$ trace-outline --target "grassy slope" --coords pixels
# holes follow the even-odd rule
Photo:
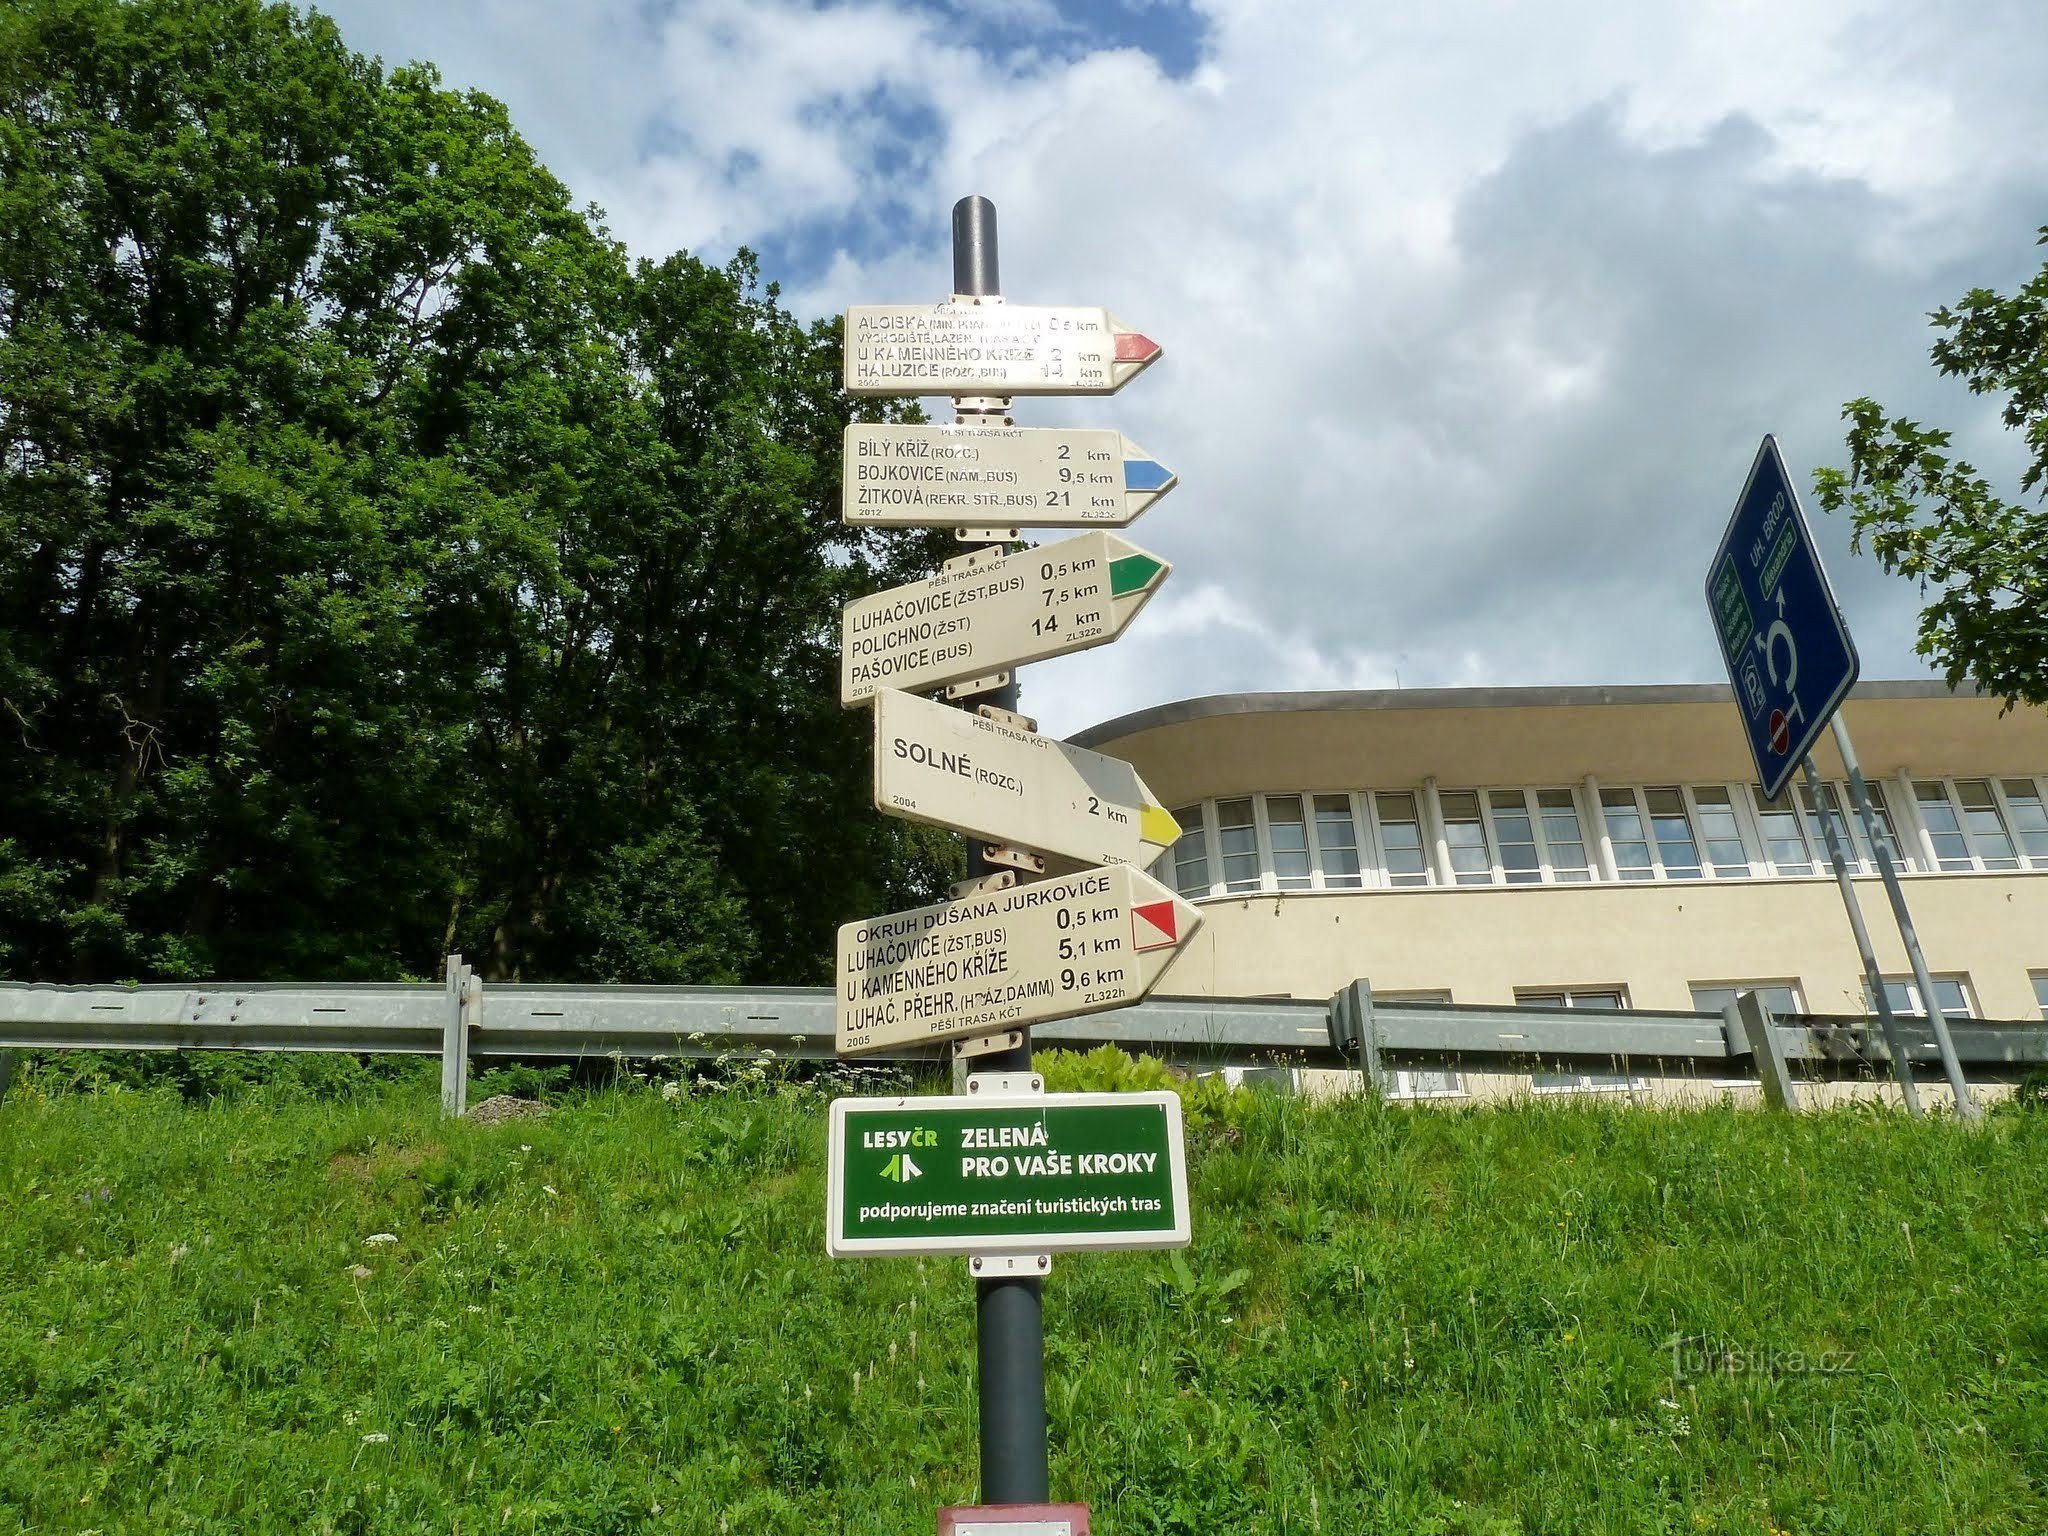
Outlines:
[[[1267,1103],[1235,1142],[1196,1138],[1194,1244],[1181,1275],[1165,1254],[1061,1259],[1046,1302],[1055,1495],[1090,1500],[1099,1532],[2021,1532],[2048,1529],[2048,1116],[2001,1115],[1981,1134],[1857,1112],[1802,1118],[1550,1107],[1438,1114]],[[610,1092],[572,1099],[543,1124],[446,1125],[411,1091],[348,1103],[188,1108],[158,1095],[119,1094],[0,1107],[0,1530],[928,1532],[934,1506],[975,1496],[973,1307],[962,1260],[826,1262],[821,1251],[823,1109],[815,1099],[683,1100]],[[1676,1382],[1664,1339],[1709,1334],[1740,1350],[1854,1351],[1844,1374],[1743,1373]]]

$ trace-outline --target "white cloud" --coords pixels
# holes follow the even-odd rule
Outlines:
[[[1179,696],[1234,689],[1373,686],[1500,683],[1699,680],[1719,675],[1699,578],[1762,431],[1776,430],[1797,469],[1841,460],[1840,401],[1864,393],[1963,427],[1989,468],[2011,461],[1982,408],[1931,376],[1924,311],[1974,285],[2009,285],[2034,270],[2033,229],[2048,218],[2048,34],[2029,0],[1955,10],[1931,0],[1661,6],[1460,0],[1414,6],[1215,0],[1201,66],[1178,80],[1134,48],[978,53],[960,19],[895,1],[710,0],[582,17],[525,5],[516,46],[475,0],[437,36],[451,78],[503,93],[544,154],[644,253],[805,240],[838,229],[847,243],[779,276],[799,311],[939,296],[950,277],[944,235],[952,199],[976,190],[999,205],[1006,289],[1015,299],[1104,303],[1166,345],[1167,358],[1113,401],[1028,402],[1020,419],[1116,424],[1181,473],[1182,486],[1132,532],[1178,566],[1172,584],[1116,647],[1026,673],[1026,707],[1055,730]],[[1845,529],[1822,536],[1870,677],[1911,675],[1915,593],[1847,552]],[[336,6],[350,37],[391,21],[379,0]]]

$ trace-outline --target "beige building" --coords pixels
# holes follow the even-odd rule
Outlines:
[[[1364,977],[1379,998],[1600,1008],[1717,1009],[1739,988],[1759,987],[1779,1013],[1865,1013],[1864,975],[1827,855],[1820,814],[1832,816],[1853,850],[1856,886],[1895,1007],[1917,1012],[1922,1004],[1831,741],[1817,755],[1825,809],[1803,790],[1763,801],[1728,688],[1708,685],[1229,695],[1166,704],[1094,727],[1073,740],[1131,761],[1187,830],[1154,872],[1202,907],[1207,922],[1160,982],[1160,993],[1323,998]],[[1913,681],[1859,685],[1844,710],[1878,814],[1903,861],[1905,893],[1945,1012],[2008,1020],[2048,1017],[2048,712],[2001,712],[1997,700]]]

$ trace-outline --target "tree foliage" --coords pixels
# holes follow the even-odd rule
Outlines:
[[[2018,484],[2022,501],[2005,500],[1970,463],[1951,456],[1951,434],[1902,417],[1889,419],[1879,403],[1864,397],[1846,405],[1850,467],[1818,472],[1819,501],[1826,510],[1851,510],[1858,549],[1865,539],[1886,569],[1914,579],[1934,595],[1923,613],[1917,650],[1944,668],[1951,686],[1967,677],[2011,707],[2023,703],[2048,707],[2048,408],[2048,264],[2043,270],[2011,296],[1980,288],[1930,316],[1940,335],[1930,353],[1940,373],[1963,379],[1973,394],[2005,396],[2002,422],[2023,436],[2031,459]],[[2048,225],[2037,242],[2048,246]]]
[[[864,719],[838,707],[834,636],[841,603],[928,565],[932,537],[862,534],[838,523],[839,345],[832,327],[797,323],[745,251],[722,268],[682,255],[636,266],[541,165],[491,98],[445,90],[429,66],[386,71],[346,49],[331,21],[250,0],[27,0],[0,11],[0,973],[28,979],[432,974],[445,947],[483,956],[488,975],[662,981],[811,980],[823,973],[832,922],[930,891],[943,857],[937,839],[866,809]]]

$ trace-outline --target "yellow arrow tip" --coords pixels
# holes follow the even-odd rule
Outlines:
[[[1169,847],[1180,837],[1182,830],[1176,819],[1164,808],[1147,804],[1141,807],[1141,837],[1143,841],[1163,847]]]

